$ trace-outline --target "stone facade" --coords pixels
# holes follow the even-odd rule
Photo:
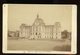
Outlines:
[[[40,18],[39,19],[39,15],[37,15],[37,17],[32,25],[33,26],[29,26],[25,24],[22,24],[20,27],[20,29],[19,36],[22,37],[29,39],[61,39],[61,26],[59,22],[57,22],[53,25],[45,25],[44,21]]]

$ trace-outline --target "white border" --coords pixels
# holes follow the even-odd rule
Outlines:
[[[76,54],[77,52],[77,5],[54,5],[57,6],[72,6],[72,37],[71,40],[72,38],[71,47],[71,52],[61,51],[52,51],[48,52],[38,51],[28,51],[30,52],[26,51],[11,51],[7,50],[7,24],[8,26],[7,22],[8,24],[7,20],[8,16],[7,18],[8,14],[8,4],[3,4],[3,46],[1,47],[3,47],[2,51],[4,52],[2,53],[31,53],[36,54],[34,53],[39,54],[41,53],[46,54]],[[32,4],[28,4],[26,5],[30,5]],[[35,5],[34,3],[33,5]],[[39,5],[39,4],[38,3],[38,5]]]

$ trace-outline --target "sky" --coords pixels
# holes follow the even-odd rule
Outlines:
[[[70,6],[72,5],[68,6],[58,5],[60,6],[56,5],[46,5],[48,4],[44,5],[34,5],[36,4],[33,5],[29,4],[31,5],[27,4],[9,4],[8,7],[8,29],[12,31],[20,30],[19,29],[20,25],[23,23],[27,25],[32,25],[37,16],[38,13],[39,15],[39,16],[42,20],[43,18],[44,23],[47,25],[54,25],[56,21],[57,22],[60,22],[61,24],[61,29],[62,31],[65,30],[71,31],[72,25],[72,6]]]

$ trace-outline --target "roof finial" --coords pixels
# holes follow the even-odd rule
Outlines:
[[[39,14],[37,14],[37,18],[39,18]]]

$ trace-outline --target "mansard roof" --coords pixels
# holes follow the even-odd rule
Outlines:
[[[24,27],[29,27],[29,28],[33,26],[26,26]]]
[[[54,27],[54,25],[45,25],[45,27]]]
[[[38,16],[40,15],[37,15],[37,17],[34,22],[32,26],[44,25],[46,27],[54,27],[56,24],[56,26],[60,26],[60,22],[56,22],[55,25],[46,25],[43,20]],[[31,27],[30,25],[27,25],[23,23],[23,24],[20,25],[20,28],[24,28]]]

